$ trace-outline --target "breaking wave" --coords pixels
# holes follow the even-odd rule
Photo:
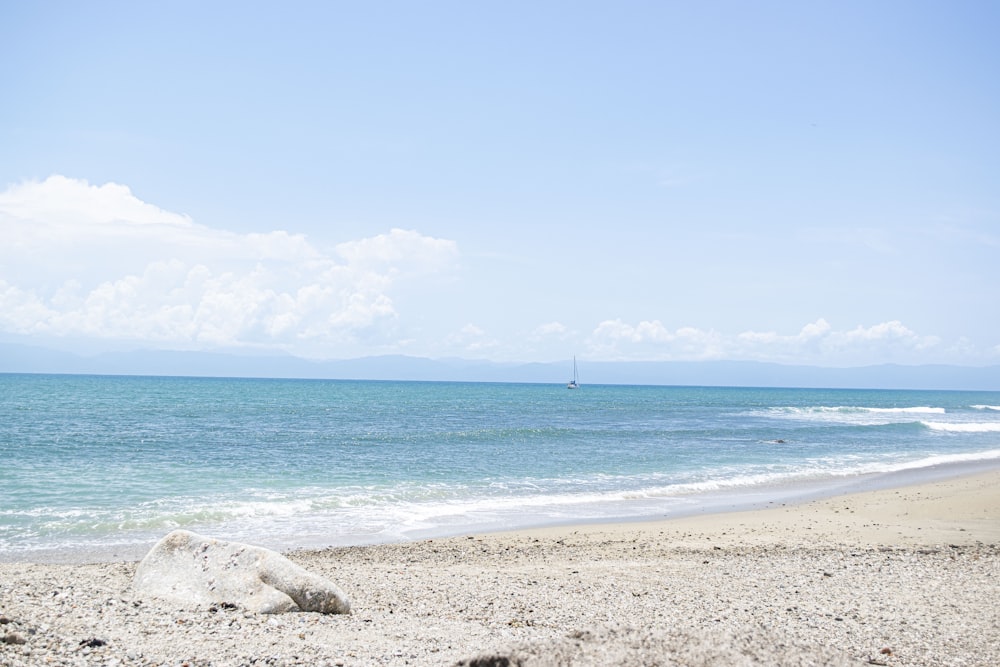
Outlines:
[[[922,421],[921,423],[928,428],[935,431],[962,433],[987,433],[1000,432],[1000,422],[973,422],[957,423]]]

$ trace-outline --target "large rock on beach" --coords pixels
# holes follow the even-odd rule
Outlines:
[[[334,584],[305,570],[277,552],[260,547],[208,538],[185,530],[175,530],[159,541],[139,564],[134,577],[133,590],[136,595],[153,597],[186,606],[230,604],[259,613],[278,613],[297,611],[343,614],[350,612],[350,604],[345,594]]]

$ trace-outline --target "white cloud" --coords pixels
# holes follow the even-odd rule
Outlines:
[[[933,336],[921,336],[898,321],[890,321],[866,327],[861,326],[848,330],[835,330],[829,322],[821,318],[792,334],[750,331],[728,336],[717,331],[686,327],[670,330],[657,320],[640,322],[634,325],[618,320],[609,320],[599,323],[587,341],[591,357],[613,359],[702,360],[713,359],[734,359],[839,365],[849,365],[890,362],[911,363],[925,362],[927,353],[940,347],[940,340]]]
[[[602,321],[587,340],[591,353],[611,359],[645,358],[650,359],[715,359],[722,353],[720,335],[713,331],[705,331],[691,327],[683,327],[672,332],[658,320],[642,321],[635,325],[628,324],[618,319]]]
[[[535,328],[531,335],[536,339],[550,337],[554,337],[558,339],[563,339],[567,336],[569,332],[566,326],[559,322],[549,322],[541,325]]]
[[[457,331],[447,336],[445,341],[448,346],[458,349],[465,353],[476,355],[486,351],[495,349],[500,345],[499,341],[489,337],[486,331],[480,327],[472,323],[467,323]]]
[[[821,318],[815,322],[805,325],[797,334],[789,335],[782,335],[772,331],[764,332],[746,331],[735,336],[734,345],[748,351],[759,350],[767,348],[773,350],[799,350],[803,347],[811,345],[831,333],[832,327],[825,319]]]
[[[913,341],[917,345],[921,345],[915,333],[897,321],[890,321],[865,328],[859,325],[854,329],[840,335],[848,342],[877,341],[893,339]]]
[[[343,242],[328,254],[301,235],[278,230],[263,234],[240,234],[196,224],[189,218],[140,201],[127,187],[112,183],[100,186],[55,175],[42,182],[22,183],[0,193],[0,225],[4,242],[0,247],[0,330],[13,333],[143,340],[169,345],[278,346],[293,350],[307,341],[315,348],[358,339],[388,339],[398,324],[391,292],[402,276],[410,278],[452,268],[459,254],[455,242],[397,228],[372,238]],[[337,349],[325,348],[327,356],[335,356]]]
[[[0,193],[0,211],[14,218],[29,221],[74,228],[115,224],[134,225],[165,225],[177,227],[189,227],[193,222],[186,216],[169,212],[144,202],[135,197],[127,186],[111,183],[100,186],[92,186],[85,181],[54,175],[42,182],[28,181],[11,186],[5,191]]]
[[[434,268],[454,260],[457,255],[457,246],[454,241],[427,237],[415,231],[394,228],[387,234],[380,234],[374,237],[342,243],[336,247],[338,255],[353,265],[385,265]]]

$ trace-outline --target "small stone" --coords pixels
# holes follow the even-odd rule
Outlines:
[[[26,644],[27,640],[20,634],[15,632],[16,633],[9,633],[0,638],[0,643],[11,645],[21,645]]]

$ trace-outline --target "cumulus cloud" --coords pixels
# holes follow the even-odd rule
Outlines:
[[[829,364],[877,363],[891,361],[910,363],[922,361],[921,355],[942,345],[939,338],[932,336],[921,336],[896,320],[839,331],[821,318],[804,326],[797,333],[783,334],[772,331],[747,331],[732,335],[687,326],[672,331],[657,320],[629,324],[618,319],[601,322],[594,330],[588,340],[590,354],[611,359],[643,358],[647,359],[680,360],[739,359]]]
[[[453,241],[433,238],[422,235],[415,231],[394,228],[387,234],[381,234],[374,237],[342,243],[336,247],[337,254],[350,264],[356,266],[387,266],[399,270],[420,271],[429,269],[434,270],[453,261],[456,256],[456,247]]]
[[[446,337],[446,342],[449,346],[461,349],[466,353],[475,354],[494,349],[499,346],[499,342],[493,338],[489,337],[486,331],[480,327],[472,323],[467,323],[457,331],[451,334]]]
[[[429,237],[412,230],[395,229],[371,238],[347,241],[328,250],[315,246],[304,235],[278,230],[267,233],[241,234],[197,224],[190,218],[141,201],[125,186],[113,183],[97,186],[78,180],[55,175],[43,181],[18,184],[0,193],[0,223],[5,243],[0,244],[0,330],[19,334],[82,335],[100,338],[144,340],[176,345],[277,346],[293,349],[304,341],[334,343],[365,338],[387,338],[394,330],[397,317],[391,293],[398,281],[452,268],[459,253],[454,241]]]
[[[671,331],[658,320],[640,322],[634,325],[616,319],[601,322],[592,333],[588,341],[591,351],[598,355],[613,359],[627,359],[635,356],[658,359],[716,359],[722,352],[721,348],[722,338],[717,332],[689,327],[684,327]]]
[[[14,218],[52,226],[63,226],[67,231],[78,230],[90,227],[118,224],[131,225],[165,225],[177,227],[190,227],[194,223],[186,216],[166,211],[137,199],[127,186],[111,183],[100,186],[93,186],[83,181],[55,175],[41,182],[29,181],[11,186],[0,194],[0,211]]]
[[[558,339],[564,339],[569,333],[566,326],[559,322],[549,322],[536,327],[531,335],[537,339],[549,337],[554,337]]]

